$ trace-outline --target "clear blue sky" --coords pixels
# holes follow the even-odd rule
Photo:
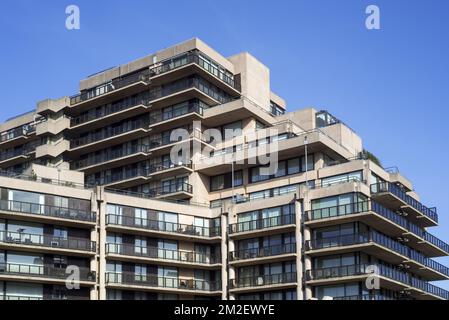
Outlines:
[[[199,37],[225,56],[244,51],[250,52],[271,69],[272,89],[287,100],[289,111],[310,106],[327,109],[352,127],[364,140],[365,147],[377,155],[385,166],[398,166],[403,174],[412,180],[425,205],[439,207],[440,226],[430,231],[449,243],[449,171],[446,163],[439,160],[449,158],[447,128],[449,92],[449,1],[442,0],[414,1],[355,0],[301,1],[197,1],[101,0],[45,1],[3,0],[0,9],[0,69],[3,75],[0,79],[1,96],[0,121],[17,114],[33,109],[38,100],[76,94],[79,79],[93,73],[134,59],[195,36]],[[379,5],[381,12],[381,31],[368,31],[365,27],[365,7],[370,4]],[[65,30],[65,7],[71,4],[79,5],[81,13],[81,29],[76,31]],[[437,259],[449,265],[449,258]],[[439,284],[449,289],[449,284]]]

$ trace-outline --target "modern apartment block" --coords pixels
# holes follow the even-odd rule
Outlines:
[[[449,245],[427,231],[438,223],[437,210],[422,203],[411,182],[395,169],[385,169],[364,151],[361,138],[349,127],[326,111],[310,108],[286,113],[286,102],[270,90],[270,70],[247,52],[226,58],[195,38],[143,58],[93,75],[80,81],[80,93],[74,96],[39,102],[35,110],[0,124],[0,299],[161,299],[302,300],[332,298],[336,300],[449,299],[449,292],[434,285],[432,281],[449,279],[449,269],[432,258],[449,255]],[[277,171],[267,174],[263,156],[276,145]],[[210,136],[210,128],[221,134],[234,129],[232,136],[221,141]],[[174,129],[185,129],[186,135],[173,138]],[[181,156],[175,162],[172,154]],[[66,281],[73,274],[75,281]]]

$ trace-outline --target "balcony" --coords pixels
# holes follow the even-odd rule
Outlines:
[[[30,158],[31,154],[35,152],[35,146],[27,148],[23,149],[23,148],[5,151],[1,152],[0,157],[0,165],[5,166],[13,166],[20,163],[24,162]]]
[[[134,121],[128,121],[116,127],[109,126],[96,133],[89,134],[89,135],[71,140],[70,145],[71,150],[70,151],[72,155],[92,152],[101,149],[117,144],[122,143],[143,137],[149,132],[148,125],[148,121],[141,119]]]
[[[371,231],[364,233],[359,233],[319,239],[309,240],[305,242],[306,251],[308,255],[316,255],[337,254],[349,252],[356,250],[360,250],[376,257],[394,264],[406,264],[414,273],[419,274],[431,280],[444,280],[449,278],[449,268],[431,259],[399,242],[392,239],[376,231]]]
[[[2,148],[11,147],[25,143],[28,139],[30,135],[34,134],[36,131],[36,126],[34,125],[27,125],[29,126],[24,126],[7,131],[0,134],[0,144]]]
[[[292,214],[284,215],[272,217],[256,220],[241,222],[229,225],[229,236],[239,236],[239,234],[244,234],[253,233],[257,231],[259,233],[260,230],[270,233],[270,231],[285,231],[285,229],[294,229],[296,222],[296,217]]]
[[[8,246],[19,246],[19,248],[24,246],[35,247],[48,248],[67,251],[80,251],[88,253],[96,253],[96,243],[87,239],[73,237],[65,238],[48,235],[32,234],[20,232],[0,231],[0,247],[2,243]]]
[[[184,123],[189,122],[196,118],[203,116],[203,105],[198,102],[187,102],[176,105],[178,107],[174,109],[169,111],[158,110],[150,113],[150,127],[154,128],[164,123],[163,130],[174,128]]]
[[[73,272],[66,273],[67,269],[65,268],[57,268],[48,266],[40,265],[32,265],[9,263],[0,263],[0,277],[5,276],[11,276],[24,277],[25,279],[42,278],[54,279],[64,283],[67,279]],[[79,282],[89,282],[89,285],[94,285],[96,280],[96,273],[87,268],[79,267]]]
[[[217,294],[221,294],[221,281],[212,281],[189,279],[184,279],[168,277],[158,277],[157,275],[141,274],[137,274],[129,272],[115,273],[117,272],[106,272],[106,283],[108,286],[125,285],[125,287],[132,287],[160,289],[160,288],[169,289],[166,291],[174,291],[175,293],[179,293],[179,291],[187,293],[196,292],[200,293],[200,292]]]
[[[71,170],[82,170],[86,174],[92,173],[99,164],[103,170],[111,168],[114,166],[119,166],[127,164],[129,162],[133,163],[139,161],[146,159],[150,152],[150,148],[146,145],[142,145],[138,144],[115,150],[109,149],[106,151],[99,154],[95,154],[86,158],[74,161],[71,164]]]
[[[405,236],[410,240],[408,245],[431,256],[439,256],[449,254],[449,245],[441,240],[430,234],[408,220],[403,216],[390,210],[376,202],[372,200],[337,206],[311,210],[305,212],[304,218],[306,225],[314,227],[332,225],[338,223],[357,221],[361,221],[392,236],[402,237]]]
[[[416,296],[420,297],[427,294],[426,298],[449,299],[449,292],[441,288],[435,286],[425,281],[415,278],[406,272],[383,265],[376,264],[372,265],[364,264],[354,265],[342,266],[309,270],[306,271],[306,281],[311,285],[332,284],[339,283],[343,280],[359,278],[364,279],[369,276],[374,274],[374,272],[377,268],[376,274],[380,277],[382,287],[384,287],[395,290],[409,290],[418,291]]]
[[[143,72],[131,74],[124,77],[96,87],[94,88],[73,96],[70,99],[70,106],[78,105],[86,101],[92,100],[112,92],[120,91],[125,88],[138,85],[142,87],[146,86],[150,83],[149,74],[148,70],[144,70]]]
[[[0,301],[10,301],[8,300],[16,301],[20,300],[21,301],[31,301],[40,300],[44,300],[44,298],[42,297],[35,296],[17,295],[4,294],[0,294]]]
[[[243,250],[233,251],[229,253],[229,259],[230,263],[242,265],[247,264],[251,264],[257,262],[269,260],[270,261],[282,261],[296,255],[296,243],[291,243],[289,244],[284,244]]]
[[[39,204],[35,203],[31,203],[12,200],[0,200],[0,211],[5,212],[10,212],[14,214],[22,214],[29,215],[35,217],[40,217],[45,218],[45,217],[69,220],[73,221],[87,222],[93,225],[96,221],[96,213],[77,209]]]
[[[347,296],[333,297],[333,300],[345,301],[354,300],[358,300],[369,301],[373,300],[376,301],[381,300],[379,301],[390,300],[395,300],[397,299],[380,294],[364,294],[362,295],[355,295]]]
[[[285,272],[287,273],[277,274],[265,275],[245,277],[240,277],[234,280],[230,280],[229,285],[230,290],[242,292],[243,291],[250,291],[257,290],[259,291],[267,289],[267,286],[271,290],[286,287],[297,287],[297,272]]]
[[[410,196],[402,189],[398,185],[388,182],[381,182],[370,186],[371,193],[373,198],[375,197],[377,200],[388,207],[400,208],[416,218],[417,223],[424,226],[436,226],[438,222],[438,217],[436,208],[428,208]]]
[[[154,198],[160,198],[169,197],[175,199],[183,199],[191,197],[193,193],[193,186],[188,183],[184,182],[185,183],[171,183],[167,185],[164,185],[161,187],[150,189],[148,192],[149,197]]]
[[[213,240],[216,238],[221,237],[221,227],[203,227],[199,226],[175,223],[156,220],[152,220],[134,217],[131,217],[109,214],[106,217],[106,223],[108,227],[119,226],[119,228],[116,227],[112,229],[123,230],[131,230],[130,228],[137,230],[144,230],[148,233],[158,236],[163,235],[176,239],[180,236],[193,239],[196,238],[206,240]]]
[[[92,109],[87,112],[73,117],[70,121],[70,132],[73,134],[88,130],[94,130],[111,124],[117,122],[140,115],[140,114],[148,112],[151,106],[150,102],[146,97],[136,98],[128,98],[109,104],[103,106],[99,108]]]
[[[221,267],[221,255],[217,254],[215,255],[193,252],[195,251],[175,250],[171,250],[154,247],[143,247],[130,244],[122,244],[106,243],[106,253],[110,256],[121,256],[136,257],[136,260],[142,262],[151,261],[164,264],[173,265],[177,265],[181,264],[185,266],[190,266],[195,268],[200,267]]]

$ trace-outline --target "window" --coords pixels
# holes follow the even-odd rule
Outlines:
[[[107,243],[107,249],[108,253],[115,253],[119,254],[123,253],[122,240],[122,236],[118,234],[114,233],[107,233],[106,241]]]
[[[175,232],[178,227],[177,222],[178,224],[178,215],[174,213],[162,212],[158,212],[159,228],[159,230],[173,232],[174,230]]]
[[[135,254],[142,255],[147,255],[148,253],[147,243],[147,239],[145,237],[137,236],[135,238],[135,244],[134,248]]]
[[[66,228],[62,227],[54,227],[53,231],[53,235],[55,238],[64,239],[68,239],[68,232]]]
[[[165,267],[159,266],[158,269],[158,286],[163,287],[168,287],[173,288],[178,287],[178,272],[177,268],[171,267]]]
[[[177,241],[165,240],[159,240],[158,243],[158,258],[164,259],[177,260],[178,260],[179,256],[178,255],[178,245]]]
[[[140,226],[146,226],[148,225],[148,221],[147,210],[143,209],[140,209],[136,208],[135,211],[135,225]]]
[[[279,161],[276,173],[272,175],[264,175],[260,174],[262,166],[254,167],[250,169],[250,183],[253,183],[266,180],[299,173],[301,172],[305,172],[305,170],[310,171],[314,170],[314,155],[312,154],[308,156],[307,166],[305,160],[305,156]]]
[[[135,281],[138,282],[143,282],[147,281],[147,269],[146,265],[140,264],[136,264],[135,267]]]
[[[330,177],[323,178],[321,183],[322,187],[333,186],[331,185],[353,181],[361,181],[363,180],[362,175],[362,171],[356,171],[358,172],[354,172]]]
[[[210,179],[210,187],[211,191],[215,191],[230,188],[232,187],[232,172],[230,172],[225,174],[216,176],[212,176]],[[241,170],[234,172],[234,187],[243,185],[243,174]]]

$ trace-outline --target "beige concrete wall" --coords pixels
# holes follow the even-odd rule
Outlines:
[[[245,52],[230,57],[229,59],[235,66],[235,72],[241,75],[241,94],[261,107],[269,111],[270,109],[270,99],[271,95],[270,84],[270,73],[269,69],[249,53]]]

